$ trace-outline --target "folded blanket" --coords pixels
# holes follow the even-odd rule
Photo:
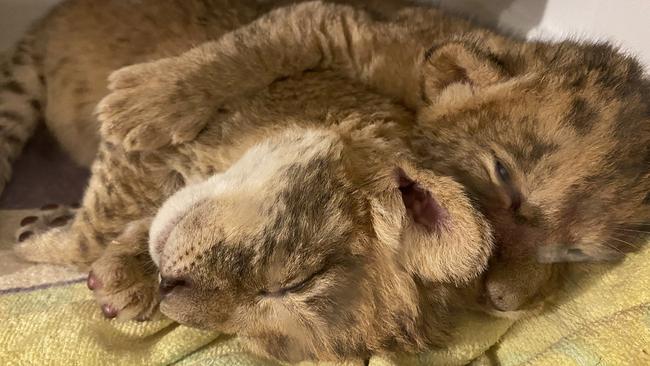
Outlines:
[[[478,357],[477,364],[497,362],[504,365],[650,365],[650,247],[641,252],[631,255],[623,263],[616,266],[598,265],[576,265],[568,276],[569,283],[556,299],[556,304],[543,314],[518,321],[489,318],[481,314],[467,313],[457,331],[457,341],[447,349],[416,356],[392,358],[374,357],[369,365],[463,365]],[[15,286],[9,287],[0,279],[0,365],[76,364],[81,365],[145,365],[177,364],[182,365],[280,365],[248,354],[236,338],[188,328],[166,320],[146,322],[121,322],[104,319],[79,274],[70,273],[66,278],[35,285],[14,280]]]

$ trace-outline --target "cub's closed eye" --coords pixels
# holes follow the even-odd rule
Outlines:
[[[289,293],[294,293],[299,292],[303,290],[313,283],[316,279],[322,275],[327,271],[326,266],[320,270],[299,281],[294,282],[288,285],[277,290],[269,290],[265,289],[260,292],[261,295],[275,297],[279,296],[283,296]]]
[[[307,285],[311,284],[315,277],[316,277],[315,274],[301,281],[282,288],[279,292],[285,293],[289,293],[298,292],[304,289]]]

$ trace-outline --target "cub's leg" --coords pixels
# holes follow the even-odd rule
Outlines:
[[[72,220],[63,226],[50,229],[40,234],[33,234],[16,245],[15,250],[18,255],[29,261],[71,265],[84,269],[92,268],[89,284],[93,287],[106,315],[113,317],[123,310],[122,318],[150,315],[157,302],[155,297],[156,275],[151,272],[154,267],[148,260],[146,250],[148,218],[153,216],[163,200],[183,184],[183,180],[175,173],[162,165],[153,166],[144,162],[144,157],[137,153],[125,153],[120,147],[109,144],[102,144],[92,169],[92,175],[81,206]]]
[[[275,10],[248,25],[227,34],[216,41],[207,42],[178,56],[126,67],[114,72],[109,78],[110,94],[99,103],[97,109],[103,135],[110,141],[120,141],[129,150],[147,150],[170,144],[178,144],[192,139],[221,111],[225,109],[229,100],[266,87],[278,78],[299,73],[312,68],[333,68],[413,107],[421,104],[419,68],[432,39],[439,35],[437,29],[444,19],[437,10],[424,7],[416,7],[403,10],[402,16],[410,21],[386,23],[374,21],[366,12],[348,6],[315,2],[310,2]]]
[[[109,243],[120,235],[127,224],[133,221],[153,215],[165,196],[165,190],[170,187],[159,182],[170,182],[169,177],[170,172],[158,169],[154,171],[141,161],[140,155],[132,153],[127,154],[117,146],[109,144],[103,144],[92,167],[92,174],[81,205],[71,220],[67,224],[56,227],[39,234],[35,233],[17,244],[14,251],[28,261],[70,265],[86,268],[101,255]],[[43,222],[47,222],[49,218],[44,216]]]

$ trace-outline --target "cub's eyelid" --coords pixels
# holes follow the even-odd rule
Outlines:
[[[289,293],[297,292],[303,289],[307,286],[311,284],[316,280],[327,272],[330,269],[326,266],[306,277],[301,281],[282,288],[280,291],[284,292]]]
[[[329,269],[325,267],[320,270],[315,272],[308,276],[301,279],[302,280],[297,281],[294,279],[288,282],[288,284],[283,286],[276,290],[272,291],[265,289],[259,292],[263,295],[270,296],[282,296],[291,293],[299,292],[312,283],[322,275]]]
[[[313,276],[310,276],[298,282],[296,282],[289,285],[281,288],[278,292],[285,293],[294,293],[299,291],[303,289],[310,283],[311,283],[314,278]]]

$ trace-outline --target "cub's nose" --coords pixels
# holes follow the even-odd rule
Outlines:
[[[159,291],[162,296],[164,296],[172,292],[175,288],[184,287],[189,287],[189,281],[183,278],[177,278],[161,277],[159,287]]]

